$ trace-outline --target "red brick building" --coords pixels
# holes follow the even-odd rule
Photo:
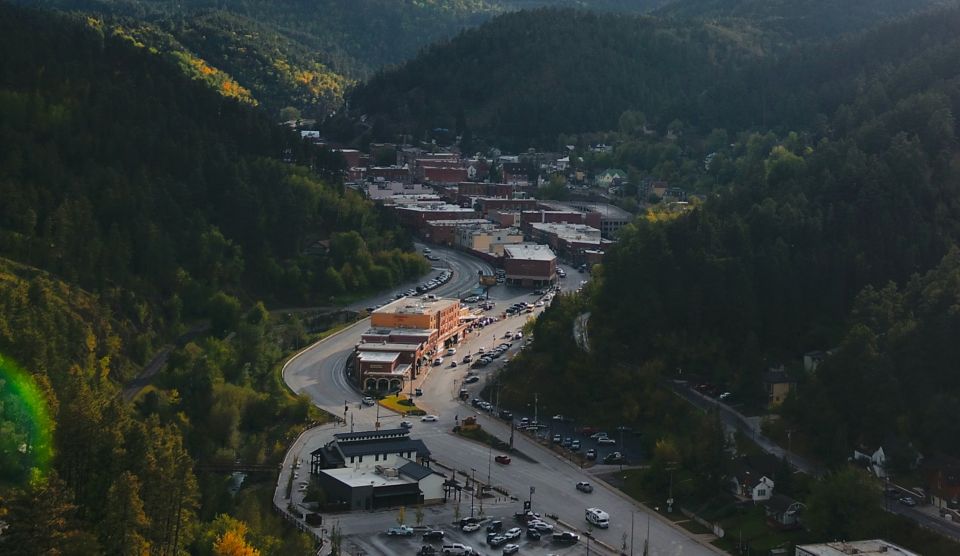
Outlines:
[[[524,244],[522,245],[505,245],[503,264],[508,283],[529,287],[549,285],[556,280],[556,272],[557,258],[549,246]]]

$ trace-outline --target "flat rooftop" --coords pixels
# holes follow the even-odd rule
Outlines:
[[[397,314],[420,315],[431,314],[448,308],[454,305],[459,305],[459,299],[439,298],[432,300],[410,297],[396,300],[374,311],[373,314]]]
[[[510,258],[515,259],[542,261],[554,260],[556,256],[549,246],[533,244],[520,244],[518,245],[505,245],[504,249],[506,253]]]
[[[531,228],[540,231],[553,234],[562,239],[597,242],[601,241],[601,231],[588,225],[580,224],[558,223],[535,223],[530,224]]]
[[[592,212],[599,213],[603,219],[614,220],[632,220],[635,216],[627,211],[613,205],[603,203],[581,202],[539,201],[539,205],[553,211],[564,212]]]
[[[363,347],[358,354],[358,357],[361,362],[378,363],[391,363],[397,360],[400,356],[400,352],[390,351],[386,352],[382,351],[363,351]]]
[[[387,338],[391,335],[397,335],[417,337],[421,337],[428,340],[436,331],[432,329],[402,328],[371,328],[361,336],[365,338],[369,337],[374,338],[379,337]],[[373,342],[378,341],[374,339]],[[366,338],[364,341],[367,342]]]
[[[375,488],[389,485],[410,484],[416,484],[416,481],[398,473],[397,477],[389,477],[376,473],[375,469],[369,468],[353,469],[355,468],[349,468],[329,469],[319,471],[351,487],[372,486]]]
[[[835,542],[807,545],[800,545],[796,547],[796,555],[825,556],[919,556],[919,554],[908,550],[882,539],[842,542]]]
[[[466,227],[482,225],[492,225],[489,220],[483,219],[462,219],[456,220],[442,219],[440,220],[431,220],[427,221],[427,225],[442,226],[447,226]]]
[[[401,352],[414,351],[420,348],[420,344],[415,344],[389,343],[385,342],[381,343],[377,342],[368,342],[362,341],[357,345],[357,349],[362,353],[379,352]]]
[[[471,213],[476,212],[471,208],[467,208],[457,205],[442,203],[432,203],[428,204],[415,204],[400,206],[397,207],[398,210],[405,210],[417,212],[458,212]]]

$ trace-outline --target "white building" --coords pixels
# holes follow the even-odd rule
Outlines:
[[[920,556],[919,554],[884,540],[877,539],[845,542],[834,542],[796,546],[795,556],[906,556]]]

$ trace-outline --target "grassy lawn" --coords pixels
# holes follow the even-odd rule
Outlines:
[[[401,414],[405,414],[418,409],[415,404],[414,400],[403,394],[397,394],[382,398],[379,402],[380,405],[385,408]]]
[[[735,552],[738,545],[741,541],[744,546],[748,546],[753,553],[764,554],[773,548],[782,547],[788,547],[813,541],[805,530],[789,531],[781,531],[774,529],[767,525],[764,510],[760,507],[749,507],[719,522],[725,531],[725,537],[713,543],[728,552]]]
[[[701,525],[697,522],[692,520],[685,521],[680,521],[676,523],[686,530],[694,534],[712,534],[712,531]]]
[[[481,428],[470,429],[458,428],[457,433],[461,436],[480,442],[486,445],[492,445],[493,448],[500,451],[509,451],[510,449],[509,444],[503,441],[491,434],[485,431]]]

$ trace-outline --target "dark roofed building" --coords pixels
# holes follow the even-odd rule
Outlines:
[[[409,430],[400,428],[335,434],[334,439],[322,447],[311,452],[311,474],[318,474],[321,470],[337,468],[355,464],[386,461],[395,457],[401,457],[421,462],[428,461],[430,453],[422,440],[409,438]]]
[[[411,461],[398,468],[399,473],[408,477],[415,481],[419,481],[435,473],[434,471],[429,468]]]

